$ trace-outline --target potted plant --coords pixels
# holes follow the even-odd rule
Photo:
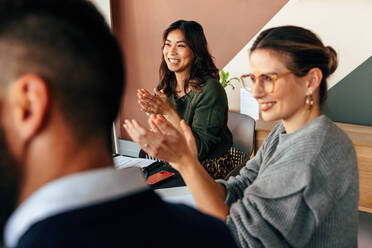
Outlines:
[[[240,82],[240,79],[238,77],[234,77],[229,79],[229,72],[226,72],[222,69],[220,72],[221,75],[220,80],[221,85],[225,88],[228,86],[231,86],[234,91],[235,87],[235,86],[231,83],[235,80],[239,82]]]

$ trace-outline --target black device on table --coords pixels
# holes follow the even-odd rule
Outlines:
[[[174,175],[170,177],[155,184],[150,185],[153,189],[168,188],[183,186],[185,186],[185,184],[181,176],[178,171],[170,167],[166,166],[165,166],[164,162],[160,161],[157,161],[152,164],[144,168],[143,169],[144,174],[146,179],[147,179],[151,176],[157,173],[162,173],[162,171],[164,171],[174,173]]]
[[[146,167],[142,168],[143,173],[146,179],[151,176],[162,171],[164,171],[174,173],[174,175],[164,180],[158,182],[158,183],[150,185],[153,189],[168,188],[183,186],[185,186],[185,184],[179,172],[172,168],[168,166],[165,166],[165,163],[161,161],[158,160]],[[121,156],[120,154],[112,154],[112,157]]]

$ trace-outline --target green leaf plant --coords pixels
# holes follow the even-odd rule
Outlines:
[[[235,80],[239,82],[240,82],[240,79],[238,77],[234,77],[229,79],[229,72],[226,72],[222,69],[220,72],[221,78],[220,76],[220,81],[221,85],[225,88],[228,86],[231,86],[234,91],[235,87],[235,86],[231,83]]]

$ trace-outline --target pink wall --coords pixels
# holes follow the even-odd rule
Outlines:
[[[277,13],[288,0],[232,0],[228,1],[222,0],[203,1],[197,0],[178,1],[172,0],[111,0],[112,24],[114,32],[118,37],[124,50],[127,74],[123,105],[120,115],[120,124],[125,119],[137,119],[143,123],[147,120],[146,115],[140,112],[135,91],[139,88],[153,89],[158,84],[158,70],[161,58],[162,32],[173,22],[179,19],[194,20],[200,23],[203,27],[208,41],[211,54],[215,57],[215,61],[218,68],[223,68],[260,29]],[[121,127],[118,131],[119,137],[129,139]]]

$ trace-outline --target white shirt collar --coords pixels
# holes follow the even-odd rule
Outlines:
[[[13,213],[7,222],[4,231],[5,245],[10,248],[16,246],[21,236],[34,224],[48,217],[80,207],[106,201],[120,196],[127,195],[145,190],[149,188],[146,183],[140,168],[134,167],[119,170],[109,167],[101,169],[92,170],[71,175],[58,179],[47,184],[42,187],[25,200]]]

